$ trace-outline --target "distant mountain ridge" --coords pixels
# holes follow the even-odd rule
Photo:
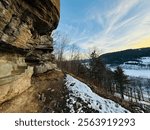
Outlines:
[[[125,62],[130,61],[138,61],[138,59],[140,59],[142,57],[150,57],[150,47],[146,48],[134,49],[130,49],[122,51],[115,52],[109,53],[104,54],[99,57],[105,64],[106,64],[116,65],[114,66],[122,64]]]

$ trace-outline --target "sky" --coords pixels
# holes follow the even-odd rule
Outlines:
[[[60,21],[58,26],[57,31],[67,34],[70,40],[70,44],[75,44],[81,48],[81,50],[85,51],[91,48],[95,47],[102,51],[102,53],[106,53],[111,52],[128,49],[141,48],[146,47],[150,47],[150,0],[61,0],[61,8]]]

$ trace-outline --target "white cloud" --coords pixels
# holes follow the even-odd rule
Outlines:
[[[61,29],[67,33],[71,38],[71,44],[75,43],[81,47],[83,49],[87,49],[92,47],[96,47],[103,50],[103,52],[108,52],[117,50],[130,48],[132,43],[134,43],[140,39],[146,37],[150,36],[150,10],[149,6],[150,4],[150,0],[112,0],[112,3],[107,3],[107,0],[102,0],[106,3],[105,7],[103,7],[99,5],[102,1],[100,0],[95,6],[87,9],[85,13],[87,16],[82,19],[78,20],[73,20],[75,19],[70,20],[69,23],[64,23],[66,24],[61,23]]]
[[[109,24],[105,32],[106,34],[110,32],[112,29],[118,22],[122,18],[134,7],[139,3],[139,0],[129,0],[131,1],[127,0],[122,0],[118,5],[106,14],[107,18],[109,22]]]
[[[146,0],[145,0],[146,2],[138,0],[130,0],[132,1],[127,0],[123,0],[115,6],[116,7],[102,13],[106,13],[106,15],[105,19],[102,19],[101,14],[98,15],[99,11],[99,9],[97,9],[97,13],[95,13],[95,16],[92,16],[94,20],[98,20],[96,21],[100,23],[98,24],[102,24],[102,21],[105,20],[107,26],[105,26],[105,28],[97,34],[83,43],[81,46],[83,48],[88,48],[93,46],[98,47],[106,52],[111,51],[130,48],[130,45],[135,42],[142,38],[150,36],[150,29],[150,24],[148,24],[150,20],[150,13],[149,15],[150,8],[149,8],[145,5],[148,4]],[[127,17],[131,12],[132,9],[140,5],[140,8],[135,11],[130,17]],[[150,5],[150,0],[149,3]]]

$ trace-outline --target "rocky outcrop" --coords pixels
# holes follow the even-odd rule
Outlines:
[[[34,76],[32,76],[31,81],[31,85],[32,86],[28,85],[28,89],[26,86],[26,90],[19,94],[19,93],[8,100],[7,100],[0,105],[0,112],[66,112],[64,105],[65,105],[65,98],[66,93],[63,85],[64,83],[63,79],[64,77],[63,73],[59,72],[60,71],[52,70],[54,71],[49,71],[49,72]],[[24,83],[25,84],[24,80],[22,83]],[[22,86],[22,84],[19,85]],[[18,87],[17,85],[16,88]]]
[[[59,0],[10,0],[1,0],[0,3],[0,112],[38,112],[45,111],[45,109],[50,112],[55,111],[52,106],[57,104],[58,107],[63,100],[57,101],[57,98],[54,97],[48,100],[49,96],[45,97],[44,94],[48,92],[51,96],[54,93],[58,92],[58,95],[63,97],[63,95],[60,91],[60,89],[63,89],[63,74],[57,68],[55,61],[54,55],[52,54],[53,48],[53,40],[51,36],[52,31],[57,27],[59,21],[60,5]],[[56,86],[56,90],[52,87]],[[56,103],[50,103],[54,101]],[[45,105],[44,103],[48,103]],[[51,92],[49,91],[54,90]]]
[[[52,46],[53,41],[51,37],[50,37],[52,30],[53,30],[57,27],[59,19],[59,0],[44,0],[46,1],[38,0],[31,0],[33,1],[27,0],[1,0],[0,3],[0,37],[2,42],[3,40],[3,44],[6,43],[12,45],[12,48],[16,48],[25,50],[26,52],[26,61],[37,65],[35,71],[38,73],[45,72],[50,69],[53,65],[50,67],[46,64],[51,64],[50,62],[54,62],[53,60],[53,56],[51,53],[53,50],[53,44]],[[48,67],[47,69],[42,67],[40,66]],[[38,68],[39,65],[39,70]]]

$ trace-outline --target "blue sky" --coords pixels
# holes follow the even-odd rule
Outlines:
[[[87,50],[90,48],[96,47],[104,53],[121,50],[132,48],[150,47],[150,0],[61,0],[61,17],[59,25],[56,31],[65,32],[71,40],[70,44],[75,44],[79,46],[83,50]]]

